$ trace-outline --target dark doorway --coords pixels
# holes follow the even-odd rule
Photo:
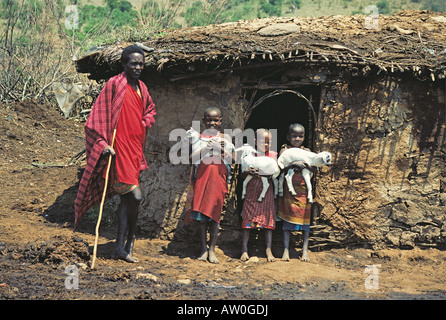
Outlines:
[[[286,136],[289,125],[293,123],[301,123],[305,128],[306,132],[304,146],[311,149],[313,146],[313,134],[316,122],[315,118],[317,114],[320,96],[320,90],[317,88],[302,88],[304,89],[294,90],[259,91],[254,93],[258,98],[254,104],[250,115],[245,125],[245,129],[249,128],[255,130],[259,128],[277,129],[277,147],[279,152],[281,146],[287,142]]]
[[[288,142],[286,138],[288,127],[291,123],[301,123],[305,128],[306,132],[304,146],[313,149],[313,139],[317,113],[319,108],[320,98],[320,88],[314,87],[310,87],[297,90],[255,90],[248,92],[247,96],[253,101],[248,111],[250,113],[246,122],[244,129],[251,129],[255,130],[259,128],[277,129],[277,142],[275,151],[279,152],[281,146]],[[242,178],[238,174],[235,193],[236,195],[236,211],[241,214],[243,206],[243,200],[241,200],[242,188]]]

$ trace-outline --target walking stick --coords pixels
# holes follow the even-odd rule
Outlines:
[[[102,216],[103,207],[106,195],[108,182],[110,168],[111,166],[112,155],[110,154],[107,167],[106,169],[105,182],[102,198],[102,200],[100,204],[100,207],[98,219],[96,226],[95,233],[96,234],[93,252],[93,258],[92,262],[91,269],[95,268],[96,255],[97,251],[97,246],[99,234],[99,228]],[[114,129],[112,141],[111,146],[112,149],[113,147],[116,133],[116,129]]]

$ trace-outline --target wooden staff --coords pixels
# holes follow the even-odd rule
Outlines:
[[[102,216],[103,206],[105,201],[108,183],[109,173],[111,165],[112,158],[112,154],[110,154],[107,167],[106,169],[105,182],[102,198],[102,200],[100,204],[100,207],[98,219],[95,231],[96,236],[95,239],[94,247],[93,252],[93,258],[92,262],[91,269],[95,268],[96,255],[97,251],[97,246],[99,234],[99,228]],[[112,141],[111,146],[112,149],[113,147],[116,133],[116,129],[114,129]]]

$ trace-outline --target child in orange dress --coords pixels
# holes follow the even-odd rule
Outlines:
[[[302,169],[306,168],[315,173],[317,169],[312,167],[305,162],[295,161],[282,170],[286,173],[290,168],[294,168],[295,172],[292,182],[297,195],[293,196],[289,190],[286,184],[284,184],[284,192],[283,197],[279,198],[278,205],[277,215],[283,222],[283,236],[284,250],[282,260],[286,261],[290,261],[289,252],[289,243],[291,231],[302,230],[304,241],[301,261],[309,261],[308,252],[308,246],[310,230],[311,208],[311,204],[307,202],[307,191],[305,183],[301,173]],[[305,136],[305,128],[300,124],[291,124],[288,131],[287,138],[290,144],[282,146],[280,154],[288,148],[301,148],[310,150],[302,146]]]

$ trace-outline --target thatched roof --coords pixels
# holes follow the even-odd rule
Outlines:
[[[410,73],[417,77],[431,80],[444,79],[446,75],[446,14],[426,11],[404,11],[391,16],[380,15],[377,21],[371,16],[360,15],[344,16],[277,18],[246,20],[230,23],[166,31],[165,36],[141,42],[146,51],[146,75],[156,73],[173,80],[196,75],[205,75],[228,70],[261,67],[267,64],[297,63],[331,65],[343,68],[353,68],[361,74],[371,70],[381,72],[401,72]],[[121,71],[119,59],[122,49],[130,43],[122,43],[104,47],[77,60],[76,64],[78,72],[89,73],[89,77],[98,80],[107,78]],[[365,27],[366,18],[369,23],[369,28]]]

